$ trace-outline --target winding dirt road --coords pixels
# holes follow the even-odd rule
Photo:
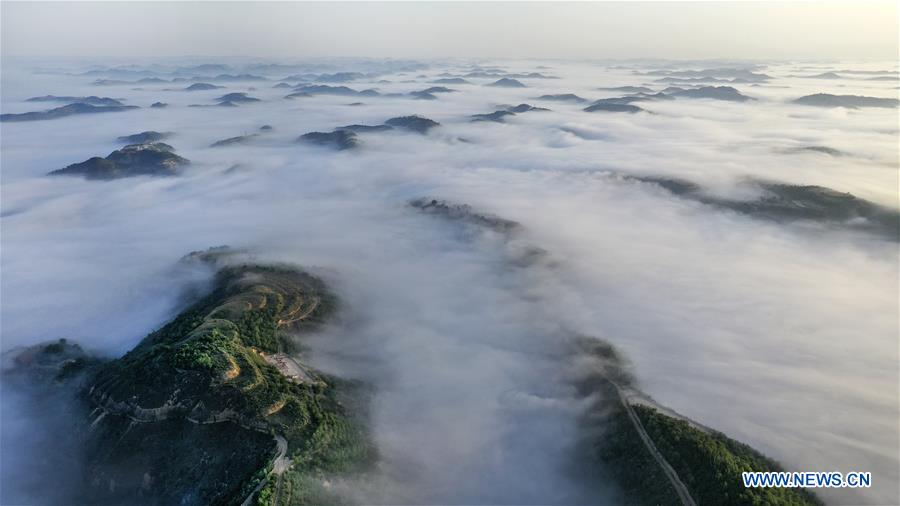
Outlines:
[[[286,439],[280,435],[274,435],[276,443],[277,453],[273,463],[273,467],[272,474],[276,475],[279,482],[284,471],[288,469],[291,463],[290,459],[286,457],[288,446]],[[268,479],[259,481],[260,482],[241,504],[241,506],[253,506],[253,500],[257,494],[267,483]]]

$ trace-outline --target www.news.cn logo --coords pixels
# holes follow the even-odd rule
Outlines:
[[[871,487],[871,472],[850,472],[845,475],[841,472],[834,471],[830,472],[743,472],[742,475],[745,488],[755,487],[768,488],[866,488]]]

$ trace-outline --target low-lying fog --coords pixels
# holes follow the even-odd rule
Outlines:
[[[567,336],[580,333],[605,338],[630,357],[639,386],[661,403],[757,448],[792,470],[873,471],[871,490],[820,491],[826,502],[896,504],[898,500],[898,243],[876,236],[758,220],[676,197],[658,186],[620,180],[613,173],[687,178],[722,196],[743,197],[746,177],[798,184],[821,185],[897,209],[897,108],[820,108],[789,103],[793,99],[818,92],[896,98],[897,80],[867,80],[868,74],[843,74],[841,79],[812,79],[798,76],[850,70],[897,70],[889,63],[779,64],[757,69],[773,79],[756,85],[726,84],[757,100],[743,102],[685,99],[641,103],[641,113],[583,112],[584,104],[536,100],[539,95],[573,93],[590,100],[625,94],[598,88],[648,84],[656,91],[670,85],[633,71],[723,66],[718,64],[491,61],[479,64],[515,73],[541,72],[557,79],[518,78],[527,88],[488,87],[496,78],[473,78],[430,101],[403,97],[312,96],[288,100],[274,84],[291,73],[273,69],[263,82],[216,83],[227,88],[185,93],[186,83],[96,85],[74,65],[61,72],[34,72],[40,64],[3,69],[2,113],[19,113],[64,105],[23,100],[40,95],[109,96],[141,109],[2,125],[2,349],[66,336],[109,356],[123,353],[177,312],[181,290],[192,280],[173,276],[173,264],[186,252],[223,244],[250,249],[262,258],[294,262],[325,276],[345,303],[343,320],[308,339],[313,365],[373,383],[372,424],[382,463],[370,479],[345,486],[371,503],[572,503],[616,490],[583,490],[565,467],[578,409],[557,356]],[[44,174],[123,146],[115,138],[148,130],[175,133],[165,141],[192,163],[182,175],[95,181]],[[553,265],[532,270],[509,267],[505,238],[414,212],[405,202],[416,197],[442,198],[522,223],[521,241],[545,248]],[[471,70],[469,61],[425,62],[400,74],[388,64],[346,61],[337,70],[381,71],[379,75],[336,85],[403,93],[429,88],[445,72],[460,76]],[[426,135],[396,131],[359,134],[359,148],[344,151],[294,142],[300,134],[352,124],[375,124],[412,113],[441,122]],[[4,423],[3,487],[15,487],[9,468],[31,458],[34,449],[16,438],[28,425]],[[502,123],[469,121],[469,116],[521,102],[552,109],[522,113]],[[199,107],[228,92],[246,92],[262,101],[233,107]],[[243,145],[209,148],[214,141],[255,132],[264,124],[274,128]],[[794,148],[833,147],[841,156]]]

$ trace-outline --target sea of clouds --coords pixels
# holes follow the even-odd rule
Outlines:
[[[19,113],[55,105],[23,101],[42,94],[119,97],[139,110],[2,125],[0,204],[2,235],[2,351],[66,336],[107,357],[124,353],[181,309],[183,289],[205,277],[172,267],[187,252],[224,244],[247,249],[261,259],[294,262],[324,277],[342,300],[342,317],[319,334],[304,338],[312,365],[372,384],[371,425],[381,461],[370,477],[340,485],[368,502],[562,504],[615,500],[615,487],[577,480],[569,467],[581,405],[572,391],[561,350],[571,335],[594,335],[615,345],[630,359],[639,386],[660,403],[756,448],[794,470],[873,471],[873,489],[821,492],[826,502],[883,504],[898,503],[898,244],[877,236],[763,221],[678,198],[658,186],[621,179],[622,174],[674,177],[696,181],[720,196],[752,198],[740,183],[748,178],[830,187],[897,209],[898,109],[826,109],[789,103],[795,98],[817,92],[897,97],[897,83],[845,70],[897,71],[890,63],[830,62],[757,64],[771,81],[732,85],[755,100],[741,103],[685,99],[640,103],[648,112],[630,114],[581,111],[585,104],[537,101],[542,94],[574,93],[591,100],[624,95],[599,88],[642,84],[663,89],[646,70],[736,66],[731,62],[434,61],[419,64],[346,60],[331,68],[379,73],[344,85],[404,93],[428,88],[444,72],[461,75],[478,65],[510,72],[541,72],[555,79],[520,79],[528,87],[512,89],[484,86],[497,78],[475,78],[432,101],[401,97],[316,96],[287,100],[274,84],[289,73],[270,70],[265,82],[226,83],[223,90],[178,92],[190,83],[94,85],[83,64],[20,62],[3,66],[2,113]],[[122,147],[116,137],[148,130],[174,132],[166,142],[193,163],[178,177],[93,181],[45,173]],[[299,135],[355,123],[374,124],[415,113],[442,123],[426,135],[397,131],[361,134],[359,149],[340,151],[295,142]],[[523,224],[515,239],[415,212],[406,202],[419,196],[446,199]],[[37,451],[13,399],[4,395],[3,487],[14,488],[9,470]],[[470,123],[469,116],[521,102],[552,109],[519,114],[503,123]],[[552,260],[525,270],[510,264],[510,252],[519,242],[544,248]],[[263,101],[233,108],[195,107],[230,91],[244,91]],[[264,124],[275,129],[243,145],[211,148],[216,140],[254,132]],[[794,149],[820,145],[840,150],[843,156]],[[839,80],[802,77],[827,71],[843,72]],[[168,62],[135,66],[167,75]],[[164,109],[147,108],[156,100],[170,104]]]

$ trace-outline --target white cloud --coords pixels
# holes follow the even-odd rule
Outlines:
[[[526,112],[502,124],[468,122],[467,116],[549,93],[575,93],[591,99],[614,95],[596,87],[648,83],[653,78],[592,64],[551,61],[543,71],[563,79],[526,81],[528,89],[504,89],[463,85],[438,99],[320,97],[282,100],[285,91],[260,82],[251,93],[264,101],[234,109],[185,107],[210,101],[228,90],[191,93],[162,90],[173,85],[95,87],[87,76],[31,75],[4,68],[3,113],[35,109],[21,100],[31,95],[108,95],[143,107],[161,99],[170,108],[4,125],[2,138],[3,348],[60,337],[77,339],[109,353],[122,353],[177,310],[179,290],[190,280],[170,270],[183,253],[220,244],[251,248],[265,258],[286,260],[315,269],[332,282],[348,308],[345,319],[311,340],[313,364],[367,380],[376,387],[371,414],[384,468],[364,490],[375,502],[572,502],[585,493],[562,470],[578,412],[556,353],[570,332],[597,335],[620,347],[633,361],[638,382],[659,401],[762,450],[791,468],[875,471],[876,485],[867,500],[892,502],[891,477],[897,473],[897,245],[872,237],[763,222],[677,198],[656,187],[610,178],[610,172],[663,175],[697,181],[719,194],[741,195],[737,183],[746,176],[836,188],[897,208],[896,110],[825,110],[786,104],[788,99],[818,91],[893,96],[892,83],[845,80],[833,84],[783,78],[789,88],[736,86],[759,101],[741,104],[685,100],[641,104],[655,114],[584,113],[578,105],[547,103],[552,112]],[[168,142],[194,163],[182,177],[163,179],[137,178],[103,182],[44,177],[45,172],[114,150],[116,137],[150,129],[177,133]],[[503,237],[481,235],[407,209],[406,200],[423,196],[445,198],[519,221],[526,227],[520,240],[549,250],[556,267],[524,270],[509,267]],[[426,136],[400,132],[361,134],[361,149],[341,153],[292,142],[301,133],[355,123],[375,124],[415,112],[444,124]],[[387,77],[392,83],[349,83],[353,87],[405,92],[421,89],[443,68]],[[248,146],[209,148],[217,140],[254,131],[265,123],[275,129]],[[811,145],[834,147],[849,155],[787,154],[785,148]],[[515,71],[533,71],[540,62],[495,62]],[[777,77],[795,73],[792,64],[765,69]],[[838,492],[827,498],[860,502],[863,496]],[[398,475],[409,487],[397,489]]]

